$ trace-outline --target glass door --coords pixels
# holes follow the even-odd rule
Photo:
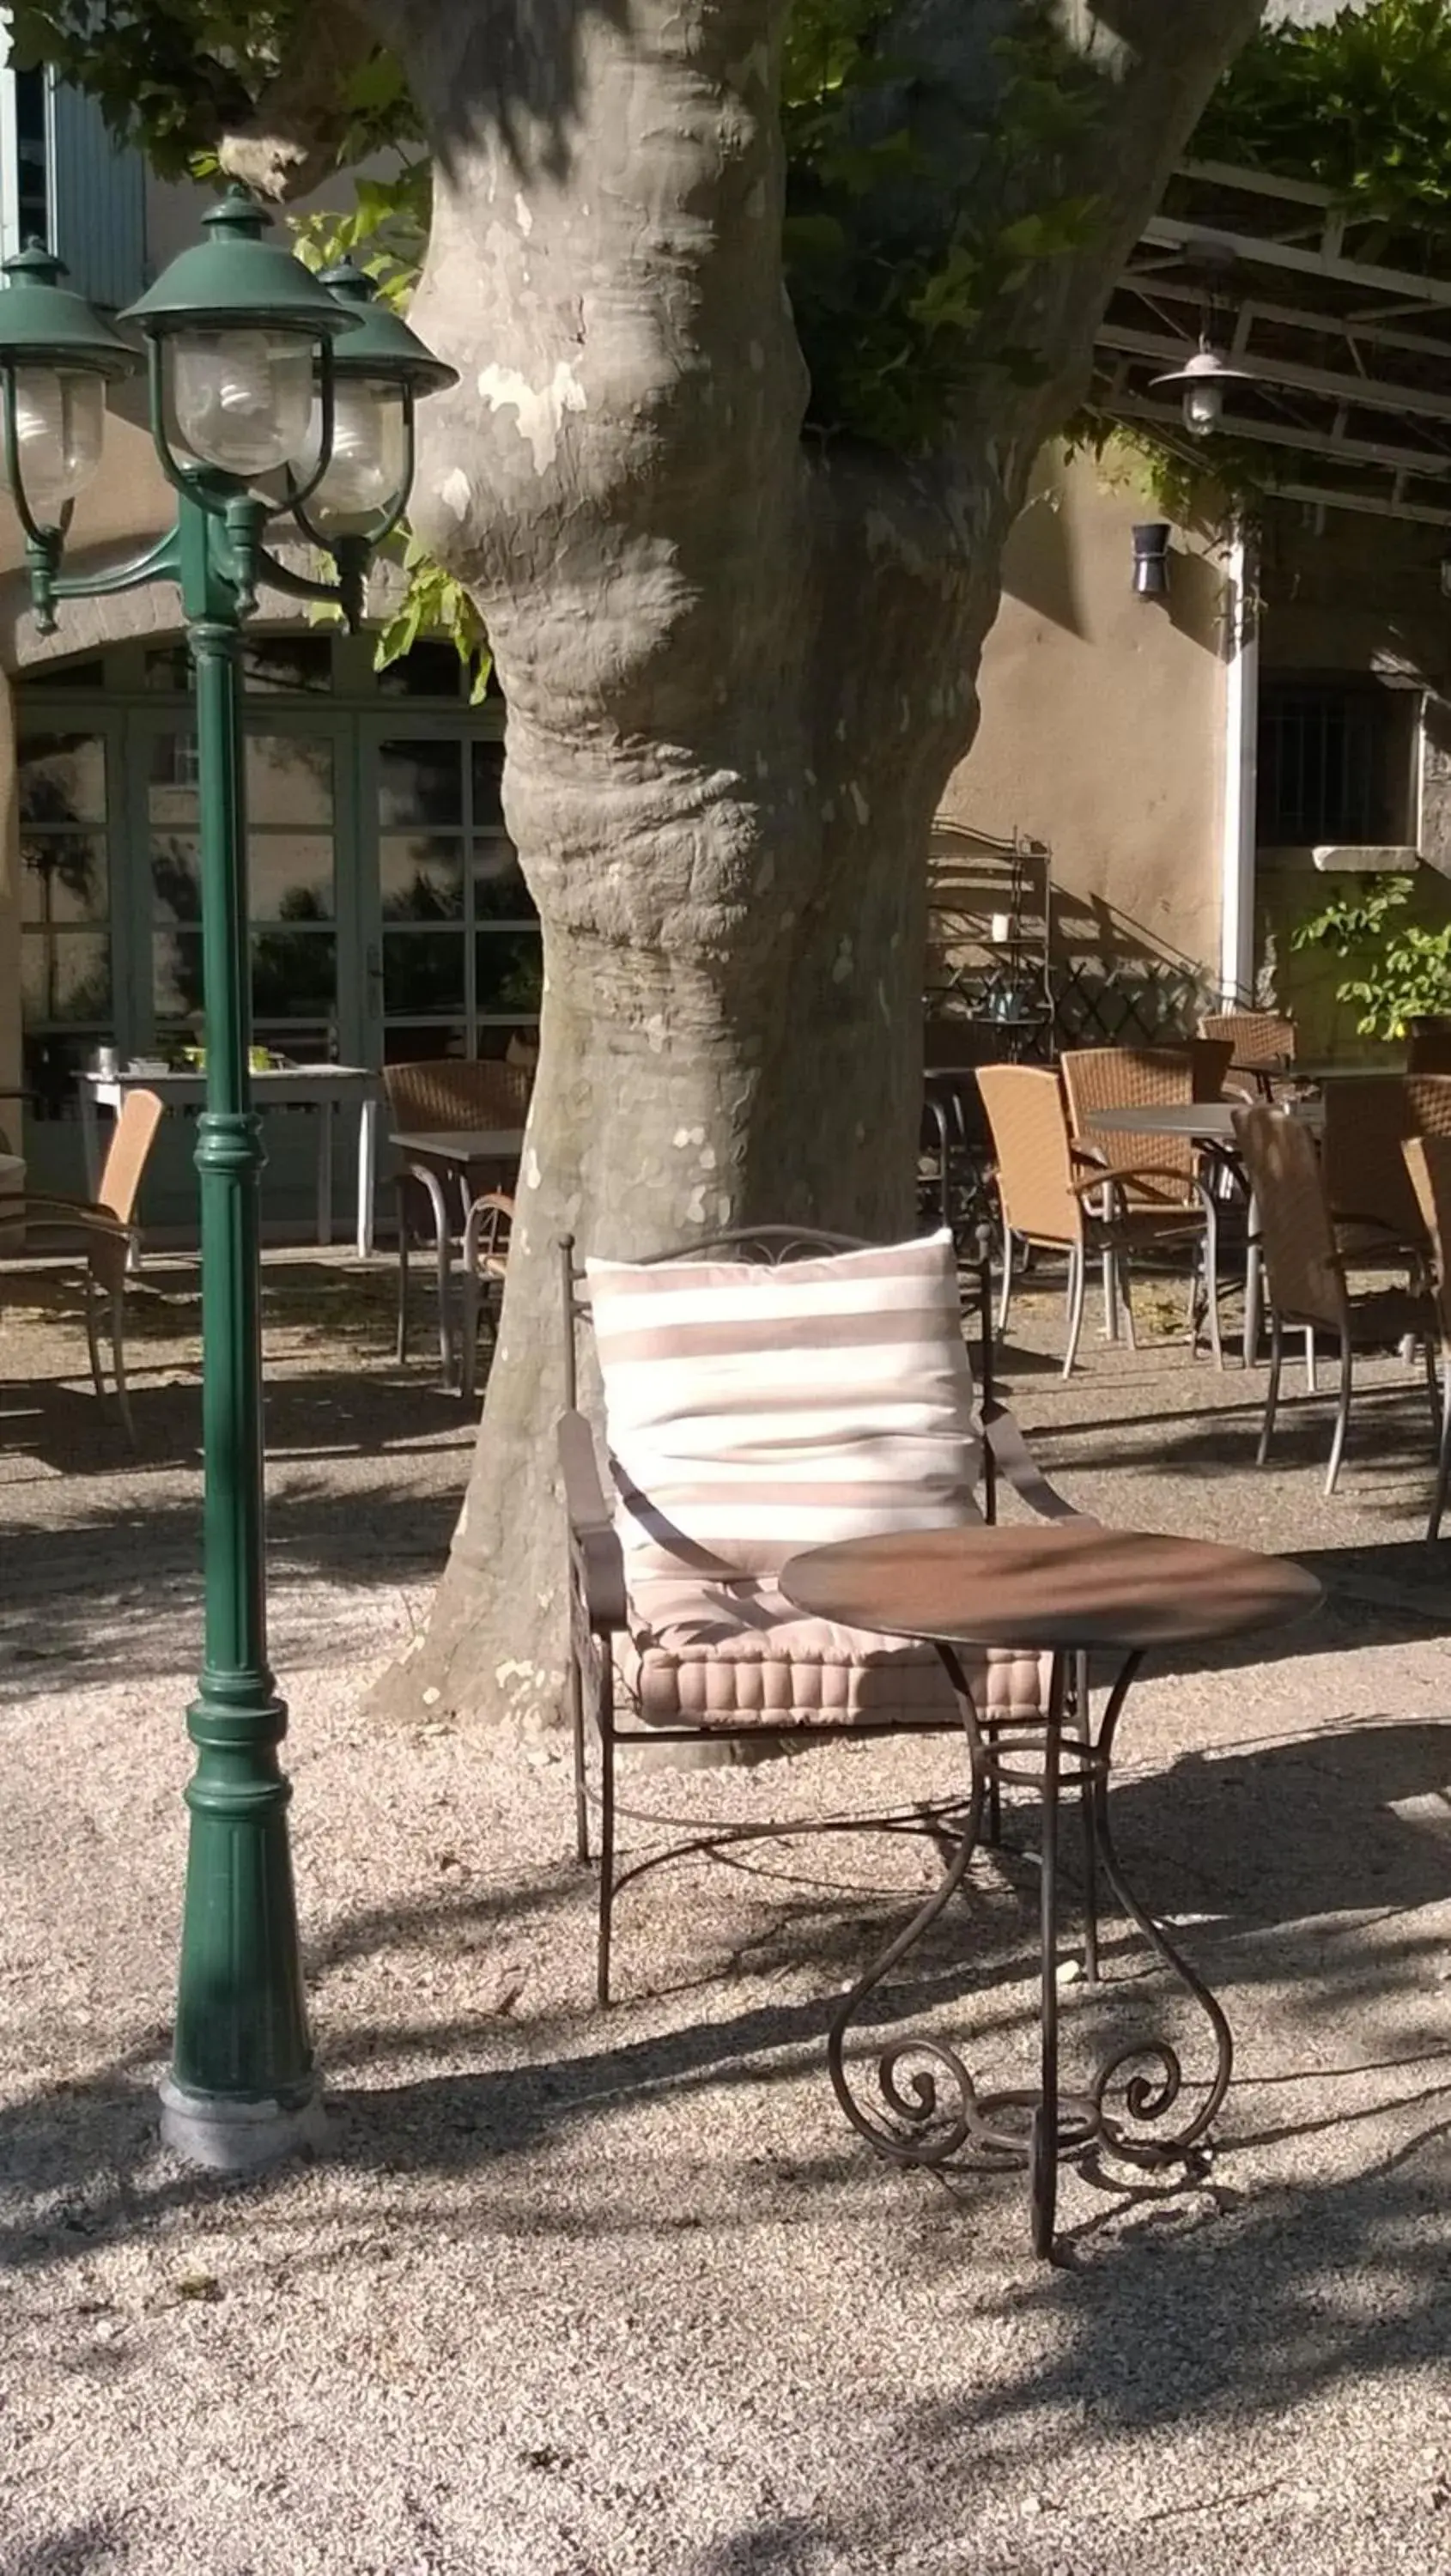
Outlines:
[[[512,1040],[531,1041],[537,1026],[541,984],[540,938],[536,914],[505,828],[500,795],[503,761],[502,726],[494,712],[455,723],[401,710],[369,723],[362,749],[360,803],[377,836],[376,917],[368,926],[372,992],[381,1006],[381,1049],[385,1061],[505,1054]]]

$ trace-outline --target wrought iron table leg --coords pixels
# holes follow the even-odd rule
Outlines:
[[[940,1884],[843,1999],[831,2023],[827,2054],[833,2090],[850,2124],[880,2152],[901,2163],[944,2169],[965,2151],[988,2170],[1028,2166],[1033,2251],[1053,2258],[1058,2165],[1100,2146],[1130,2161],[1157,2166],[1182,2157],[1205,2137],[1224,2099],[1232,2068],[1232,2036],[1221,2006],[1127,1885],[1112,1841],[1106,1793],[1116,1728],[1141,1655],[1128,1656],[1109,1695],[1096,1737],[1080,1715],[1065,1738],[1069,1650],[1055,1653],[1048,1710],[1042,1730],[1014,1729],[1007,1743],[981,1725],[956,1653],[939,1647],[961,1707],[972,1770],[971,1796],[960,1844]],[[1040,2080],[1036,2088],[980,2095],[962,2054],[947,2042],[917,2034],[894,2040],[876,2057],[876,2082],[885,2114],[862,2107],[851,2090],[845,2063],[846,2037],[860,2007],[936,1921],[966,1879],[993,1776],[1036,1780],[1042,1799],[1040,1907]],[[1204,2100],[1190,2120],[1166,2135],[1144,2136],[1171,2112],[1185,2085],[1179,2054],[1166,2038],[1135,2041],[1117,2050],[1083,2088],[1063,2093],[1059,2078],[1058,1865],[1060,1794],[1065,1754],[1072,1765],[1067,1775],[1085,1801],[1099,1863],[1118,1902],[1205,2013],[1214,2037],[1215,2059]],[[1042,1755],[1037,1774],[1008,1764],[1029,1747]],[[1109,2102],[1120,2089],[1130,2128]],[[1093,1973],[1097,1971],[1096,1937],[1090,1932]]]
[[[1032,2113],[1030,2144],[1030,2191],[1033,2251],[1041,2258],[1052,2258],[1058,2162],[1063,2142],[1060,2129],[1058,2069],[1058,1987],[1057,1848],[1062,1715],[1065,1683],[1065,1657],[1054,1655],[1041,1791],[1040,1894],[1040,2095]]]
[[[1084,1972],[1086,1982],[1095,1986],[1099,1981],[1098,1904],[1098,1828],[1094,1808],[1093,1785],[1094,1773],[1089,1658],[1081,1653],[1075,1656],[1074,1685],[1075,1713],[1081,1770],[1079,1789],[1082,1831],[1084,1946]]]

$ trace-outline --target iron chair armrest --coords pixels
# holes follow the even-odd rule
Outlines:
[[[1007,1409],[995,1404],[983,1410],[982,1427],[997,1472],[1036,1516],[1048,1520],[1091,1520],[1094,1516],[1083,1513],[1056,1490],[1032,1458],[1019,1425]]]
[[[1090,1195],[1105,1185],[1133,1181],[1153,1183],[1178,1182],[1184,1177],[1164,1166],[1140,1165],[1111,1165],[1105,1163],[1093,1165],[1089,1171],[1070,1180],[1075,1195],[1082,1197]]]
[[[562,1413],[557,1426],[557,1441],[568,1522],[571,1560],[591,1630],[600,1636],[624,1628],[628,1622],[623,1552],[602,1483],[593,1432],[586,1418],[575,1409]]]
[[[122,1223],[112,1210],[95,1204],[41,1194],[22,1194],[2,1202],[8,1221],[28,1222],[33,1219],[50,1229],[59,1230],[66,1228],[87,1232],[130,1245],[134,1238],[134,1229]]]

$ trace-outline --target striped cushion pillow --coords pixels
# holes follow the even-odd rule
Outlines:
[[[973,1519],[980,1457],[951,1238],[945,1230],[925,1239],[773,1265],[748,1262],[587,1263],[621,1536],[630,1582],[687,1568],[717,1578],[769,1576],[799,1549],[882,1529],[942,1527]]]

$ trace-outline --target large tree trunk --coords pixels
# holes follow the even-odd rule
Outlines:
[[[1102,191],[1098,242],[1033,285],[1031,318],[1049,362],[1032,390],[1000,378],[948,457],[909,472],[857,455],[808,458],[799,438],[805,383],[781,283],[782,162],[775,80],[783,0],[640,0],[627,14],[455,0],[448,10],[378,0],[377,21],[397,42],[436,141],[436,213],[417,326],[463,369],[458,394],[427,407],[416,524],[482,607],[509,706],[506,814],[545,928],[542,1046],[505,1303],[474,1474],[428,1634],[385,1686],[384,1701],[553,1723],[563,1686],[563,1537],[552,1455],[564,1350],[556,1241],[636,1256],[736,1225],[787,1218],[870,1235],[906,1228],[912,1215],[928,830],[949,771],[972,739],[978,654],[996,606],[1000,549],[1036,445],[1070,399],[1109,281],[1214,73],[1258,13],[1257,0],[1119,0],[1063,10],[1104,90],[1095,130],[1043,185]],[[1003,30],[1040,13],[1016,0],[938,0],[951,80],[990,93]],[[912,12],[918,49],[934,41],[931,0]]]

